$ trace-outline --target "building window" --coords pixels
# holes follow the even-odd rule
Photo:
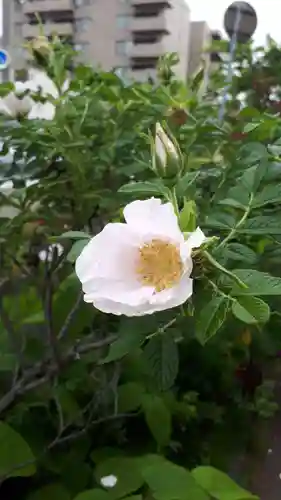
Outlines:
[[[116,44],[116,53],[119,55],[128,55],[130,45],[128,41],[117,41]]]
[[[80,52],[80,53],[85,51],[89,45],[89,43],[87,42],[80,42],[82,43],[78,43],[74,45],[74,50],[78,52]]]
[[[117,24],[117,27],[121,29],[127,28],[129,26],[130,16],[128,15],[118,15],[116,20]]]
[[[89,6],[93,3],[93,0],[75,0],[75,7],[76,7]]]
[[[84,32],[88,30],[92,22],[92,20],[88,18],[82,18],[84,19],[80,19],[76,20],[76,30],[79,32]]]

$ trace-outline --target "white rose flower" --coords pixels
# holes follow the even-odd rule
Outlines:
[[[54,252],[56,251],[58,256],[61,256],[63,253],[64,249],[62,245],[58,244],[51,244],[47,249],[41,250],[38,254],[39,259],[44,262],[50,262],[53,260]]]
[[[160,124],[158,122],[156,125],[155,148],[156,153],[163,167],[166,168],[167,164],[168,156],[172,157],[174,160],[178,160],[179,156],[175,146],[171,140],[167,135]]]
[[[100,481],[101,485],[106,488],[111,488],[115,486],[117,482],[117,477],[113,475],[109,475],[101,478]]]
[[[0,100],[0,112],[10,117],[15,118],[21,115],[26,115],[28,119],[53,120],[56,110],[54,103],[48,102],[44,103],[36,102],[28,95],[23,96],[23,93],[27,91],[34,92],[40,92],[43,97],[51,97],[55,99],[59,98],[59,90],[51,79],[42,71],[31,69],[29,72],[29,80],[25,82],[15,82],[15,91],[10,93]],[[62,89],[64,93],[69,87],[69,81],[66,81]]]
[[[126,223],[110,223],[86,245],[76,262],[76,273],[82,284],[85,302],[91,303],[99,310],[117,315],[140,316],[153,313],[178,306],[183,303],[193,294],[193,281],[190,277],[192,270],[191,250],[199,247],[206,240],[203,233],[199,227],[185,239],[179,227],[172,203],[163,203],[158,199],[153,198],[143,201],[135,201],[127,205],[124,210],[124,216]]]
[[[1,99],[0,100],[0,113],[4,114],[13,118],[14,118],[20,115],[24,116],[28,114],[32,109],[34,102],[31,97],[26,95],[22,97],[18,95],[14,92],[11,92]]]

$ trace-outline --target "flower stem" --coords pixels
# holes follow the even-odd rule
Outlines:
[[[236,225],[230,232],[226,238],[218,245],[217,249],[218,249],[225,245],[234,237],[237,231],[244,223],[249,215],[250,212],[252,207],[251,207],[253,199],[253,194],[251,194],[248,206],[243,215]]]

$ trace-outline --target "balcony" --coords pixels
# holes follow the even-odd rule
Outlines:
[[[43,29],[44,35],[48,37],[55,34],[61,37],[68,37],[73,35],[73,24],[69,22],[63,23],[49,23],[43,24]],[[40,25],[36,24],[35,25],[25,24],[23,27],[23,38],[35,38],[41,34],[41,29]]]
[[[173,6],[173,0],[131,0],[131,4],[134,6],[145,5],[153,5],[157,6],[168,7],[172,8]]]
[[[73,0],[47,0],[49,1],[36,0],[32,1],[28,0],[23,4],[23,13],[26,15],[30,15],[35,13],[35,12],[39,13],[52,12],[61,11],[59,12],[68,11],[72,11],[74,7]]]
[[[130,56],[132,59],[145,58],[158,58],[164,54],[164,48],[163,43],[160,42],[156,43],[150,43],[132,44],[132,47],[130,51]]]
[[[130,27],[132,32],[148,32],[146,31],[168,33],[168,24],[165,15],[161,14],[160,15],[151,17],[146,17],[144,18],[140,17],[136,17],[132,18]]]

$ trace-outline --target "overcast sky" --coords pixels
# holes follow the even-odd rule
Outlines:
[[[278,42],[281,44],[281,0],[251,0],[249,3],[255,8],[258,18],[258,26],[254,37],[257,44],[263,44],[268,33]],[[212,29],[222,29],[224,12],[228,6],[232,3],[231,0],[186,0],[191,10],[192,20],[206,20]],[[2,34],[2,0],[0,0],[0,30]]]
[[[254,36],[255,42],[259,45],[264,44],[267,33],[281,45],[281,0],[249,0],[249,2],[256,11],[258,19],[258,25]],[[206,20],[212,29],[223,29],[223,20],[225,9],[233,2],[230,0],[186,0],[191,10],[191,17],[193,21]]]

